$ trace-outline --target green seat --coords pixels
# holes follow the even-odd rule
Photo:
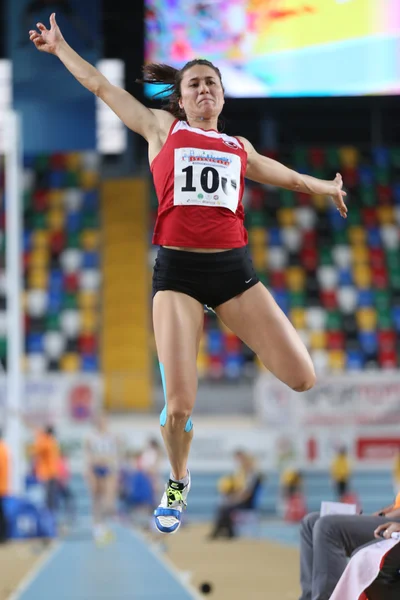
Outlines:
[[[391,305],[391,300],[390,293],[386,290],[376,290],[374,295],[375,297],[375,305],[378,311],[381,310],[386,310],[390,309]]]
[[[85,229],[98,229],[99,227],[99,217],[97,213],[84,213],[82,221],[82,228]]]
[[[356,225],[360,225],[361,223],[361,219],[360,210],[358,207],[354,206],[349,206],[348,209],[347,222],[348,226]]]
[[[48,169],[50,164],[50,157],[47,155],[37,155],[35,159],[35,170],[38,172],[42,172]]]
[[[389,277],[390,283],[392,287],[395,291],[399,291],[400,289],[400,272],[398,271],[394,271],[396,272],[389,272]]]
[[[60,317],[58,313],[54,314],[48,314],[46,318],[46,330],[49,331],[59,331],[60,327]]]
[[[400,257],[399,253],[397,249],[390,249],[386,251],[386,258],[387,264],[389,271],[395,271],[400,268]]]
[[[361,187],[360,192],[361,201],[363,205],[363,206],[370,207],[375,207],[377,202],[377,198],[375,193],[372,187],[366,186],[365,187]]]
[[[280,201],[282,206],[288,208],[295,207],[296,203],[294,192],[287,190],[281,189],[280,192]]]
[[[43,212],[37,212],[32,215],[31,221],[32,223],[32,228],[35,230],[43,230],[47,229],[47,213]]]
[[[342,229],[340,230],[336,230],[333,232],[333,236],[334,244],[337,245],[347,245],[349,242],[347,229]]]
[[[75,293],[66,293],[63,298],[63,300],[62,305],[64,310],[75,309],[79,308],[78,307],[78,301],[77,294]]]
[[[290,307],[293,308],[301,308],[306,306],[306,295],[304,291],[290,291],[289,294]]]
[[[330,169],[335,169],[333,170],[338,171],[340,162],[338,148],[336,147],[331,147],[327,149],[325,153],[326,159],[327,164]]]
[[[23,196],[23,208],[25,212],[27,210],[31,207],[32,203],[32,191],[30,190],[25,190]]]
[[[390,309],[378,309],[377,312],[377,324],[379,329],[391,329],[393,325],[391,316]]]
[[[326,329],[329,331],[336,331],[341,329],[342,327],[342,317],[340,312],[336,310],[331,310],[326,312]]]
[[[384,167],[376,167],[375,175],[377,183],[381,185],[388,185],[390,182],[390,172],[388,168]]]
[[[294,163],[297,168],[301,167],[305,167],[308,163],[308,153],[306,148],[301,146],[297,146],[294,150],[293,154],[294,162]]]
[[[71,188],[79,187],[79,180],[78,173],[74,171],[66,171],[64,175],[63,181],[63,185],[66,187],[73,187]]]
[[[5,359],[7,355],[7,339],[5,338],[0,338],[0,357],[1,359]]]
[[[400,147],[394,147],[390,149],[390,159],[393,166],[397,168],[400,168]]]
[[[66,247],[70,248],[80,248],[80,232],[70,232],[67,237]]]
[[[255,227],[265,227],[267,224],[267,214],[262,211],[257,211],[253,210],[248,212],[246,218],[246,223],[248,228]]]
[[[257,275],[261,283],[266,287],[268,287],[269,283],[269,279],[267,274],[264,272],[257,272]]]
[[[320,265],[331,265],[333,264],[332,251],[332,247],[330,246],[322,246],[319,250],[318,255],[319,253],[319,261]]]

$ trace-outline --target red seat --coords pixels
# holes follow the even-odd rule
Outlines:
[[[264,204],[265,195],[263,190],[259,187],[255,187],[250,189],[250,207],[255,210],[260,210],[263,208]]]
[[[50,240],[50,248],[52,253],[54,254],[58,254],[65,248],[66,242],[66,236],[64,231],[60,230],[52,232]]]
[[[371,207],[367,207],[362,209],[362,218],[363,222],[366,227],[373,227],[377,225],[378,221],[376,209]]]
[[[344,332],[338,330],[336,331],[331,331],[327,332],[327,348],[331,350],[340,350],[344,349],[345,343],[345,336]]]
[[[227,352],[232,353],[240,352],[241,348],[241,342],[239,338],[234,334],[228,332],[225,336],[225,348]]]
[[[310,230],[308,230],[304,231],[303,236],[302,244],[304,248],[315,248],[317,243],[317,236],[315,228]]]
[[[39,189],[34,192],[33,197],[33,206],[36,212],[43,212],[47,210],[48,200],[48,198],[47,191]]]
[[[57,153],[56,153],[52,155],[51,154],[50,161],[51,168],[55,170],[64,169],[66,165],[66,158],[65,154]]]
[[[377,195],[379,204],[392,204],[393,195],[392,188],[388,185],[379,184],[376,188]]]
[[[283,290],[281,289],[286,289],[286,276],[284,271],[271,271],[270,276],[270,286],[274,289]]]
[[[385,265],[378,267],[372,267],[371,271],[372,281],[372,286],[378,289],[387,289],[388,285],[388,276],[387,271]]]
[[[357,170],[358,169],[348,167],[347,168],[343,168],[341,172],[342,173],[343,181],[346,182],[346,187],[353,188],[357,186],[359,181],[359,174]]]
[[[314,147],[310,149],[309,153],[310,159],[310,164],[315,168],[319,168],[324,166],[325,162],[325,157],[323,149]]]
[[[301,192],[297,192],[296,195],[297,200],[299,205],[302,206],[308,206],[312,204],[312,196],[309,194],[308,194]]]
[[[321,290],[320,293],[321,304],[328,310],[336,309],[338,304],[337,303],[337,298],[336,291],[334,290]]]
[[[397,358],[395,349],[390,349],[392,350],[383,350],[379,352],[378,357],[379,363],[382,368],[389,369],[393,369],[397,367]]]
[[[81,354],[95,355],[97,351],[97,337],[93,334],[84,334],[79,337],[78,344],[79,350]]]
[[[303,248],[300,253],[300,257],[302,264],[306,270],[311,271],[316,270],[318,263],[318,254],[316,248],[309,247],[311,248]]]
[[[77,273],[73,273],[65,275],[64,280],[64,287],[65,291],[69,293],[73,293],[77,292],[79,285],[79,278]]]
[[[391,350],[395,348],[396,340],[396,332],[393,330],[378,330],[378,343],[379,347],[382,351],[386,351]]]
[[[380,247],[373,247],[369,249],[370,263],[373,268],[376,267],[378,268],[384,266],[386,262],[384,249]]]

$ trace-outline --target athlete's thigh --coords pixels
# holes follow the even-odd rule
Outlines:
[[[308,351],[292,324],[279,307],[268,290],[260,282],[250,289],[216,308],[216,312],[222,321],[256,353],[266,368],[272,372],[275,376],[294,389],[301,391],[313,386],[315,379],[314,369]]]
[[[170,409],[175,401],[179,402],[181,409],[183,397],[188,404],[187,408],[191,410],[195,400],[197,389],[197,357],[204,321],[204,308],[202,304],[193,298],[183,293],[172,291],[158,291],[153,300],[153,324],[158,357],[164,369],[167,399]]]

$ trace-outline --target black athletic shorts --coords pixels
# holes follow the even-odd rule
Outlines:
[[[218,306],[249,289],[259,281],[246,246],[240,248],[214,253],[201,253],[168,249],[160,246],[155,262],[153,274],[153,298],[158,291],[173,290],[189,295],[204,305],[213,309]]]

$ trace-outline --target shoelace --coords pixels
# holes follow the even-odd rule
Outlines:
[[[174,502],[178,502],[182,503],[185,508],[187,505],[183,498],[182,492],[174,489],[170,487],[167,490],[168,506],[171,506]]]

